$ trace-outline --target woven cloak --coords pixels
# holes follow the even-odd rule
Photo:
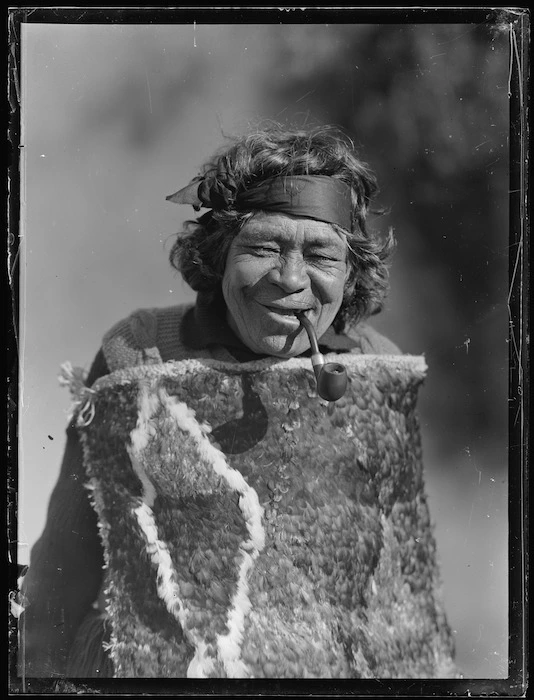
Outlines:
[[[427,367],[420,356],[342,355],[351,380],[345,397],[331,406],[316,396],[314,376],[308,359],[264,360],[239,365],[199,359],[130,367],[98,380],[91,395],[90,420],[80,427],[92,501],[97,513],[105,552],[107,611],[112,630],[110,650],[116,677],[299,678],[432,678],[453,676],[451,635],[442,608],[434,538],[425,493],[416,400]]]

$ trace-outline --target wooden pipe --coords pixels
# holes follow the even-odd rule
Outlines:
[[[336,401],[342,397],[346,391],[348,379],[346,369],[341,363],[325,363],[324,357],[319,350],[317,338],[313,325],[303,312],[296,312],[296,315],[302,325],[307,332],[312,352],[312,364],[316,378],[317,386],[317,390],[320,397],[331,402]]]

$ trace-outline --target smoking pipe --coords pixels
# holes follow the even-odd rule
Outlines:
[[[320,397],[328,401],[332,402],[336,401],[342,397],[346,391],[348,378],[346,369],[342,364],[330,362],[326,364],[323,356],[319,350],[317,338],[313,325],[303,312],[300,311],[295,314],[306,331],[310,342],[312,353],[311,359],[317,383],[317,390]]]

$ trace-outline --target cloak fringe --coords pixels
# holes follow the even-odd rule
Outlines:
[[[109,642],[111,630],[107,616],[96,610],[91,610],[84,619],[78,631],[70,652],[66,672],[67,677],[80,678],[96,678],[101,677],[106,678],[113,677],[114,673],[113,664],[105,648]]]

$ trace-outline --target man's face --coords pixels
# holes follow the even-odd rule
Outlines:
[[[222,289],[228,312],[229,325],[243,342],[255,353],[284,357],[298,356],[309,347],[308,336],[293,313],[303,310],[311,321],[319,337],[328,329],[341,306],[344,287],[348,271],[346,242],[327,223],[279,214],[258,212],[243,228],[231,244],[222,281]]]

